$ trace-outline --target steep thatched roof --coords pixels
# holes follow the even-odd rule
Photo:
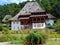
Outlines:
[[[44,12],[46,11],[42,9],[40,5],[36,2],[28,2],[18,14],[14,17],[9,20],[17,20],[17,17],[20,15],[30,15],[32,11],[33,12]]]
[[[6,19],[9,19],[13,17],[10,15],[6,15],[2,20],[2,22],[6,22]]]

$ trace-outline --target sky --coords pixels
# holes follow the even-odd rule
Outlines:
[[[12,3],[16,3],[19,4],[19,2],[27,1],[25,0],[0,0],[0,5],[8,4]]]

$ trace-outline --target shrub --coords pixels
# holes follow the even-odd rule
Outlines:
[[[38,33],[32,33],[30,34],[26,37],[26,40],[24,41],[26,45],[32,45],[33,44],[33,45],[44,44],[46,42],[46,36],[43,35],[42,34],[38,34]],[[25,41],[26,41],[26,42]]]
[[[54,25],[47,24],[46,27],[46,28],[53,29],[54,29]]]
[[[11,44],[23,44],[23,41],[21,40],[19,41],[11,41]]]
[[[4,27],[3,28],[2,33],[5,34],[9,34],[10,32],[8,31],[10,30]]]
[[[0,42],[4,42],[11,41],[17,41],[21,40],[21,38],[14,35],[8,34],[2,34],[4,35],[0,36]]]
[[[35,31],[31,30],[10,30],[8,31],[12,34],[28,34]]]
[[[55,23],[55,31],[59,33],[60,33],[60,19],[56,21],[58,22]]]
[[[19,37],[15,36],[12,36],[13,41],[17,41],[21,40],[21,39],[20,35]]]
[[[20,30],[10,30],[8,31],[12,34],[22,34]]]
[[[13,36],[6,34],[8,35],[4,35],[0,36],[0,42],[4,42],[13,40],[12,37]]]
[[[4,30],[3,29],[3,26],[0,22],[0,31]]]

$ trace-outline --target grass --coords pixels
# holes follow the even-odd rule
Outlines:
[[[60,45],[60,40],[49,40],[46,42],[47,43],[43,45]],[[55,33],[55,32],[50,33],[52,34],[48,33],[49,34],[49,38],[57,38],[55,37],[60,38],[60,35]],[[13,45],[23,45],[23,43],[16,42],[18,43],[14,42],[17,43]],[[13,34],[15,35],[20,36],[22,34],[17,35],[18,34]],[[23,36],[27,36],[27,34],[23,34]]]
[[[50,40],[48,41],[47,41],[46,45],[60,45],[60,40]]]
[[[16,31],[10,31],[15,33],[14,34],[12,33],[10,34],[17,37],[21,37],[21,40],[17,41],[12,41],[11,45],[22,45],[24,44],[20,41],[23,40],[29,33],[34,32],[38,32],[38,33],[42,31],[40,30],[35,31],[29,30],[22,30],[17,32],[21,32],[19,33],[14,32]],[[49,30],[43,30],[43,33],[47,33],[49,36],[49,38],[60,38],[60,34],[55,33],[57,32],[52,32]],[[48,40],[46,44],[43,45],[60,45],[60,40]],[[4,35],[5,34],[0,34],[0,36]]]
[[[60,40],[49,40],[46,42],[47,43],[43,45],[60,45]],[[23,43],[19,43],[21,44],[13,44],[16,45],[23,45]],[[11,45],[13,45],[12,43]]]

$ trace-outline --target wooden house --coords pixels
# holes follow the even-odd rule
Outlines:
[[[10,19],[11,23],[11,30],[15,30],[26,29],[43,29],[47,26],[45,25],[48,24],[53,25],[56,18],[52,15],[47,13],[46,11],[42,9],[40,5],[36,2],[28,2],[17,15]]]

